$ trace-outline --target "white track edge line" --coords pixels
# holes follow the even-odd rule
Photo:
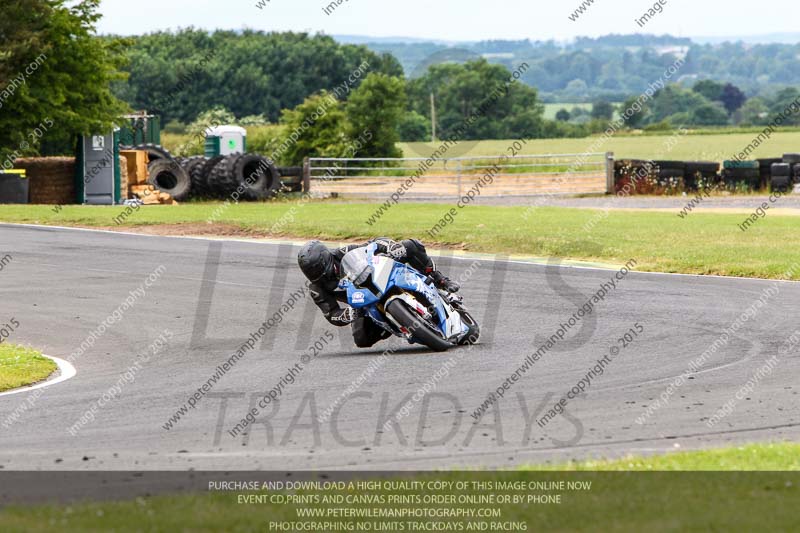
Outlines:
[[[45,381],[32,385],[0,393],[0,397],[23,393],[42,388],[48,387],[65,381],[74,377],[77,373],[77,371],[73,365],[67,361],[62,359],[44,354],[41,355],[52,360],[57,364],[60,374],[57,378]]]

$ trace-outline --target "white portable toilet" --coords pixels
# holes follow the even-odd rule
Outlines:
[[[221,125],[206,129],[206,137],[204,150],[205,156],[210,158],[222,155],[227,155],[246,152],[246,130],[241,127],[233,125]]]

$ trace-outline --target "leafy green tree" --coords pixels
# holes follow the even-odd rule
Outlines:
[[[363,136],[363,140],[357,144],[354,155],[360,157],[402,157],[402,152],[395,146],[399,139],[397,129],[404,112],[406,97],[404,79],[372,72],[350,96],[345,107],[349,125],[349,134],[351,139],[357,139]]]
[[[647,105],[643,106],[638,102],[639,98],[638,96],[631,96],[622,103],[621,110],[622,117],[629,128],[641,128],[644,124],[648,110]]]
[[[700,105],[692,111],[690,115],[692,124],[702,126],[718,126],[727,124],[729,120],[728,114],[724,107],[717,102]]]
[[[409,108],[431,120],[431,94],[434,94],[437,119],[437,137],[441,139],[457,137],[463,140],[492,139],[540,135],[543,121],[544,106],[538,101],[538,91],[520,82],[511,83],[511,73],[505,66],[489,64],[484,58],[459,64],[438,64],[430,67],[426,74],[408,82]]]
[[[115,85],[115,92],[136,108],[157,111],[165,122],[174,118],[190,123],[199,113],[217,106],[225,107],[239,117],[262,114],[275,123],[280,117],[283,109],[292,109],[308,96],[323,90],[334,92],[339,99],[344,99],[371,72],[380,72],[395,76],[402,75],[402,67],[392,55],[374,53],[364,46],[342,45],[329,36],[300,33],[270,33],[248,30],[242,32],[226,31],[207,32],[199,29],[190,28],[175,32],[158,32],[134,38],[134,43],[130,51],[130,76],[127,83]]]
[[[564,96],[572,100],[578,100],[583,101],[583,99],[589,96],[589,87],[586,81],[582,79],[571,79],[566,85],[563,90]]]
[[[610,103],[604,100],[600,100],[593,103],[591,114],[592,118],[597,119],[607,120],[611,120],[615,111],[615,107]]]
[[[95,34],[95,25],[100,16],[97,12],[99,0],[85,0],[77,3],[64,0],[4,0],[0,22],[3,49],[0,53],[0,101],[2,108],[0,115],[0,161],[10,156],[37,150],[40,140],[69,153],[76,135],[98,133],[110,130],[117,118],[130,108],[113,96],[109,88],[110,83],[122,77],[119,71],[125,60],[123,40],[98,38]],[[30,134],[44,122],[52,124],[42,136]]]
[[[398,125],[398,134],[401,141],[408,142],[420,142],[429,141],[431,137],[431,127],[430,120],[415,111],[409,111],[404,113]]]
[[[769,115],[769,109],[764,99],[759,97],[748,99],[741,109],[741,119],[740,123],[743,125],[761,125],[766,123]]]
[[[331,94],[323,91],[307,98],[292,110],[284,110],[281,119],[284,136],[280,146],[276,149],[275,157],[292,165],[300,165],[305,157],[351,157],[350,142],[346,133],[348,126],[345,113],[340,102]]]
[[[568,110],[564,108],[562,108],[556,113],[555,117],[557,121],[566,122],[570,120],[571,116]]]
[[[703,96],[710,101],[720,101],[724,87],[723,84],[707,79],[705,80],[701,80],[695,83],[692,89],[695,92]]]
[[[672,84],[657,92],[649,102],[648,107],[650,111],[647,121],[648,124],[660,122],[677,113],[691,113],[696,109],[702,106],[710,105],[712,103],[699,93],[692,90],[685,89],[678,85]]]
[[[787,117],[783,125],[796,125],[800,124],[800,113],[794,112],[789,108],[797,103],[800,98],[800,90],[794,87],[790,87],[782,90],[770,101],[770,114],[768,122],[783,114]]]

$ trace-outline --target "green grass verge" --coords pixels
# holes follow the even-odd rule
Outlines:
[[[365,222],[375,211],[377,204],[347,204],[318,202],[300,206],[295,202],[238,204],[221,209],[217,221],[258,235],[278,237],[285,235],[333,240],[366,239],[381,235],[397,238],[416,237],[429,244],[450,246],[477,252],[506,253],[623,264],[633,257],[638,263],[635,270],[647,271],[773,278],[781,280],[792,265],[800,264],[800,235],[797,217],[768,214],[745,233],[736,226],[746,218],[744,214],[693,214],[682,220],[675,213],[585,210],[562,208],[539,208],[525,220],[526,208],[475,206],[457,210],[456,220],[433,238],[427,233],[453,204],[398,204],[371,227]],[[122,211],[122,207],[66,206],[57,214],[48,206],[0,206],[0,221],[15,222],[116,227],[111,220]],[[124,221],[127,226],[162,224],[200,224],[213,234],[215,226],[205,222],[221,204],[215,203],[191,203],[178,206],[145,206]],[[283,220],[280,234],[270,234],[270,227]],[[800,279],[799,269],[791,278]],[[591,231],[585,231],[586,224],[593,225]]]
[[[57,365],[52,360],[42,356],[41,352],[28,348],[2,343],[0,347],[0,392],[32,384],[47,378],[53,372],[57,369]]]
[[[487,505],[451,504],[404,505],[390,504],[391,508],[492,508],[501,510],[501,522],[525,521],[529,531],[796,531],[800,520],[796,512],[796,502],[800,492],[797,471],[800,446],[793,444],[772,444],[677,454],[604,463],[583,463],[561,466],[559,471],[547,472],[524,470],[488,473],[447,472],[417,476],[415,480],[480,481],[572,481],[591,482],[591,489],[582,491],[556,490],[562,494],[561,504],[514,503],[495,503]],[[268,526],[270,521],[308,521],[297,517],[296,509],[300,507],[359,509],[381,507],[373,504],[338,504],[282,505],[270,503],[246,504],[237,502],[238,493],[213,493],[141,498],[134,501],[86,503],[66,506],[49,505],[27,507],[13,506],[0,511],[0,528],[7,532],[70,531],[276,531]],[[567,470],[671,470],[684,468],[717,471],[753,469],[783,471],[779,472],[571,472]],[[555,491],[481,491],[466,489],[457,494],[551,494]],[[354,496],[365,492],[345,489],[336,493]],[[411,531],[394,525],[381,531]],[[443,520],[449,523],[465,523],[458,518]],[[491,519],[472,519],[477,522],[491,523]],[[391,494],[379,489],[369,494]],[[490,527],[482,531],[498,531],[502,529]],[[299,495],[309,495],[309,491],[297,491]],[[412,494],[401,490],[392,494]]]
[[[594,460],[568,463],[550,466],[540,465],[524,466],[521,470],[540,471],[619,471],[780,471],[800,471],[800,444],[790,443],[770,443],[768,444],[755,444],[737,447],[680,452],[644,457],[629,457],[617,460]]]

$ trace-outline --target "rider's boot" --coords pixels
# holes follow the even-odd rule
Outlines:
[[[434,281],[435,285],[439,288],[444,290],[450,293],[455,293],[459,291],[460,287],[458,283],[451,280],[445,276],[440,272],[434,269],[430,274]]]

